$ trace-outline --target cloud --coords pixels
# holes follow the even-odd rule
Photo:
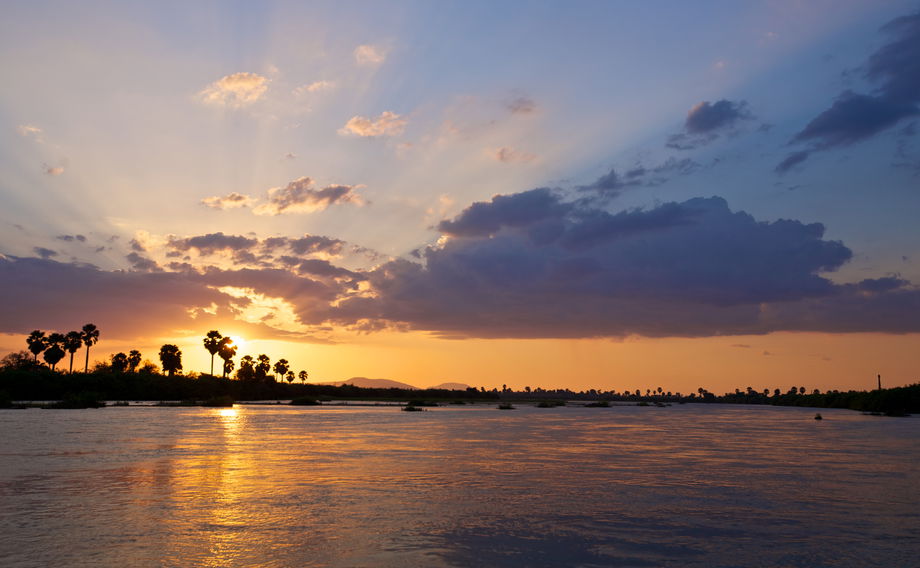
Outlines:
[[[518,150],[511,147],[501,147],[490,151],[490,154],[494,159],[503,163],[526,163],[534,161],[538,157],[534,154]]]
[[[678,159],[671,157],[664,162],[655,166],[646,167],[640,163],[620,174],[615,167],[591,184],[576,187],[579,192],[592,192],[601,197],[610,198],[618,196],[625,189],[642,186],[657,186],[665,183],[675,176],[683,176],[692,174],[700,168],[700,164],[688,158]]]
[[[50,166],[44,163],[44,171],[46,175],[55,176],[61,176],[64,172],[64,168],[59,166]]]
[[[253,198],[236,192],[232,192],[225,196],[213,196],[202,199],[200,203],[208,207],[220,210],[252,206],[257,201]]]
[[[319,80],[296,88],[293,92],[294,94],[300,96],[309,93],[314,93],[331,90],[336,87],[335,82],[326,80]]]
[[[807,151],[796,151],[788,154],[776,167],[774,171],[778,173],[784,173],[807,160],[811,153]]]
[[[387,54],[385,50],[380,46],[368,45],[359,45],[354,50],[353,55],[357,64],[363,66],[376,66],[381,64],[385,61]]]
[[[232,107],[240,107],[251,104],[259,100],[267,90],[269,79],[254,73],[240,72],[225,76],[211,84],[199,93],[199,96],[204,103],[217,106]]]
[[[683,132],[670,136],[666,146],[675,149],[684,150],[693,149],[707,144],[715,140],[722,134],[729,131],[741,122],[754,118],[749,109],[746,101],[731,101],[724,99],[711,103],[705,100],[693,106],[688,113],[685,120]]]
[[[920,12],[898,18],[881,27],[881,31],[889,37],[889,41],[871,55],[862,69],[864,77],[878,86],[872,94],[862,94],[847,90],[838,95],[830,107],[820,113],[792,138],[791,144],[808,144],[809,148],[798,153],[799,157],[818,151],[851,145],[871,138],[920,113]],[[791,154],[775,168],[778,173],[788,171],[787,161],[797,154]],[[802,163],[803,157],[795,163]]]
[[[408,119],[393,112],[389,111],[385,111],[376,119],[371,119],[360,116],[355,116],[350,119],[339,132],[341,134],[353,134],[362,137],[393,136],[402,134],[407,124]]]
[[[789,220],[759,222],[747,213],[731,211],[723,198],[698,198],[651,208],[614,212],[565,201],[561,193],[542,188],[473,204],[453,219],[443,221],[438,228],[449,237],[441,246],[425,249],[420,262],[396,259],[366,273],[371,294],[342,299],[324,315],[343,326],[365,321],[391,322],[449,337],[499,337],[696,336],[766,333],[781,330],[842,331],[893,331],[920,330],[920,290],[899,279],[837,285],[823,275],[844,265],[853,255],[843,243],[823,239],[824,226]]]
[[[508,101],[505,105],[512,114],[530,114],[536,112],[537,106],[534,100],[526,96],[519,96]]]
[[[229,311],[228,297],[200,283],[178,274],[125,271],[105,271],[91,265],[72,263],[62,263],[49,260],[9,257],[0,257],[0,311],[5,315],[0,320],[0,331],[10,333],[25,333],[32,329],[74,329],[91,320],[102,330],[102,339],[164,334],[178,329],[191,327],[187,309],[191,306],[209,306],[214,303]],[[144,322],[143,330],[138,327],[138,322]],[[30,298],[30,302],[21,302],[24,297]]]
[[[565,216],[573,207],[569,204],[561,203],[558,197],[548,188],[539,188],[530,191],[508,195],[495,195],[490,202],[475,202],[452,220],[442,221],[438,226],[438,230],[446,235],[454,237],[487,237],[498,232],[504,227],[530,227],[545,221],[556,221]]]
[[[267,201],[254,208],[253,212],[258,215],[279,215],[285,213],[309,213],[323,210],[331,205],[348,203],[359,205],[364,203],[360,196],[354,191],[355,186],[332,185],[319,189],[314,189],[314,181],[308,177],[302,177],[291,182],[285,187],[273,188],[268,191]]]
[[[148,272],[162,272],[163,269],[154,261],[148,258],[142,256],[136,252],[132,252],[126,255],[126,260],[130,263],[133,269],[137,271]]]
[[[856,94],[848,91],[840,95],[830,108],[813,119],[793,138],[792,142],[815,142],[816,149],[825,149],[836,146],[844,146],[867,139],[896,124],[902,119],[920,114],[916,106],[879,97]]]
[[[54,238],[65,242],[70,242],[77,241],[82,243],[86,241],[86,237],[81,234],[75,235],[59,235]]]
[[[218,232],[202,235],[183,238],[171,238],[168,243],[168,247],[177,251],[188,251],[193,249],[198,251],[201,255],[209,255],[214,254],[219,251],[236,251],[249,250],[258,244],[258,239],[232,235],[226,235],[222,232]]]
[[[17,131],[21,136],[28,137],[32,137],[37,140],[41,141],[43,130],[36,126],[27,124],[25,125],[20,125],[17,127]]]
[[[694,106],[688,113],[685,123],[685,131],[691,134],[702,134],[730,127],[739,121],[751,118],[746,101],[734,102],[723,99],[713,103],[703,101]]]
[[[37,247],[33,247],[33,252],[37,255],[43,259],[48,259],[53,257],[58,256],[59,252],[44,247],[40,247],[36,246]]]

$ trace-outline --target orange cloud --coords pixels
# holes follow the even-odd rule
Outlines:
[[[359,45],[353,52],[355,60],[359,65],[368,66],[375,66],[384,62],[386,58],[386,52],[382,47],[371,45]]]
[[[385,111],[376,119],[372,119],[360,116],[353,116],[338,133],[343,134],[354,134],[362,137],[395,136],[401,134],[404,130],[408,120],[404,117],[390,111]]]
[[[239,72],[224,77],[212,83],[198,94],[204,103],[218,106],[239,107],[253,103],[260,99],[267,89],[268,79],[255,73]]]

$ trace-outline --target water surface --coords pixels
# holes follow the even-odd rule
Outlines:
[[[916,418],[894,419],[864,416],[850,411],[821,410],[826,420],[815,422],[811,409],[684,404],[667,408],[618,407],[497,410],[493,407],[443,407],[415,414],[384,407],[107,408],[96,410],[33,410],[0,412],[0,565],[7,567],[56,566],[359,566],[529,566],[852,567],[917,565],[920,548],[920,425]]]

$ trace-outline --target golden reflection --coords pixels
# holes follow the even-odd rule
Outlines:
[[[231,408],[225,408],[219,410],[219,414],[222,418],[227,419],[230,421],[235,421],[238,417],[238,413],[237,408],[233,407]],[[224,425],[227,426],[228,420],[224,420]]]

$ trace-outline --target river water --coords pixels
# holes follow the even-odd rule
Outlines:
[[[920,566],[920,419],[871,417],[844,410],[821,410],[825,420],[815,421],[813,409],[703,405],[653,407],[575,408],[497,410],[494,406],[453,406],[412,413],[384,407],[286,407],[237,405],[233,408],[108,408],[96,410],[0,410],[0,567],[86,566],[343,567],[479,566],[896,567]]]

